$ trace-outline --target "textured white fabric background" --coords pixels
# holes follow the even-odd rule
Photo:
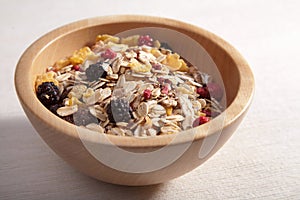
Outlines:
[[[300,2],[295,0],[261,1],[257,0],[247,1],[230,0],[226,1],[194,0],[187,1],[169,0],[162,1],[120,0],[66,1],[50,0],[0,0],[0,51],[1,55],[0,78],[0,199],[300,199],[300,135],[299,131],[300,91],[299,87],[300,65],[299,47],[300,43]],[[217,34],[232,44],[241,52],[252,67],[256,80],[256,94],[251,108],[247,116],[237,131],[219,152],[203,165],[186,175],[164,184],[147,187],[125,187],[106,184],[87,177],[74,170],[52,152],[34,130],[25,116],[18,102],[14,89],[13,76],[16,63],[24,50],[35,40],[47,32],[67,23],[90,17],[113,14],[143,14],[173,18],[197,25]]]

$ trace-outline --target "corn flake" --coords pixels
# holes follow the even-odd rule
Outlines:
[[[119,43],[120,39],[119,37],[111,36],[113,35],[104,34],[102,35],[98,35],[96,38],[96,42],[100,41],[100,40],[104,42],[105,43],[111,42],[115,43]]]
[[[56,73],[52,71],[50,71],[46,73],[41,75],[38,75],[36,79],[35,85],[36,91],[38,87],[38,86],[42,84],[44,82],[52,82],[55,84],[53,85],[59,86],[59,82],[55,79]]]
[[[138,61],[135,59],[131,59],[131,61],[128,65],[129,68],[130,66],[132,71],[133,70],[135,72],[145,73],[146,72],[150,72],[151,68],[152,68],[151,64],[143,64]]]
[[[94,54],[90,48],[88,47],[84,47],[74,52],[72,56],[69,58],[70,62],[74,65],[78,64],[82,64],[87,57],[91,56],[95,55]]]

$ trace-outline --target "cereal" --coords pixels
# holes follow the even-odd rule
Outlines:
[[[223,92],[218,84],[213,82],[210,76],[201,72],[169,47],[166,43],[156,40],[149,35],[134,35],[122,38],[106,34],[97,35],[96,42],[91,48],[87,46],[75,51],[71,56],[59,59],[53,66],[48,67],[46,72],[35,79],[35,87],[38,97],[44,105],[59,117],[77,125],[82,126],[102,134],[110,134],[120,136],[126,136],[145,137],[179,133],[181,131],[206,123],[224,110],[219,103],[223,96]]]
[[[89,56],[93,57],[94,55],[94,54],[89,47],[84,47],[74,52],[73,54],[69,59],[70,61],[73,65],[82,64],[85,59]]]
[[[78,110],[78,106],[76,105],[72,105],[74,106],[67,106],[58,108],[57,111],[56,111],[59,116],[68,116],[77,112]]]
[[[58,86],[59,84],[58,80],[55,79],[56,73],[52,71],[51,71],[49,72],[48,72],[44,74],[37,76],[35,84],[36,88],[37,89],[39,85],[40,85],[44,82],[53,82],[54,84],[54,85]]]

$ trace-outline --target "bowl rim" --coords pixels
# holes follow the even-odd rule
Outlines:
[[[225,116],[222,129],[224,129],[232,124],[236,120],[242,116],[248,109],[251,103],[254,93],[254,76],[247,62],[237,50],[230,44],[214,34],[197,26],[184,22],[168,18],[142,15],[111,15],[84,19],[67,24],[53,30],[39,38],[27,48],[20,58],[15,71],[15,88],[19,99],[25,111],[31,113],[52,128],[73,138],[79,139],[77,132],[77,126],[67,122],[54,115],[39,102],[32,87],[32,80],[30,80],[30,71],[27,66],[32,66],[33,62],[40,52],[54,41],[67,34],[86,28],[103,24],[126,22],[147,22],[179,27],[186,30],[199,34],[212,41],[226,52],[230,56],[237,67],[240,78],[240,84],[236,95],[232,102],[223,112]],[[109,145],[113,144],[122,147],[161,147],[170,144],[179,134],[165,135],[157,137],[148,137],[142,138],[117,136],[111,135],[105,135],[110,142],[102,141],[89,141]],[[214,129],[214,124],[219,116],[205,124],[191,129],[192,131],[186,133],[196,134],[193,137],[193,141],[202,139],[215,133],[222,130],[218,128]],[[190,137],[181,137],[174,145],[191,141]]]

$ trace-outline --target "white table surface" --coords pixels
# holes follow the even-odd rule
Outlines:
[[[300,122],[299,118],[300,106],[300,28],[299,1],[280,0],[276,1],[240,1],[236,0],[224,1],[193,0],[187,1],[167,0],[163,1],[119,0],[110,1],[96,0],[91,1],[25,0],[0,0],[0,51],[1,55],[0,80],[0,199],[166,199],[300,199]],[[67,23],[90,17],[115,14],[142,14],[174,18],[200,26],[217,34],[232,44],[242,53],[253,69],[256,81],[256,93],[251,109],[241,125],[232,137],[217,154],[204,164],[188,174],[164,184],[146,187],[128,187],[112,185],[94,180],[74,170],[50,150],[33,128],[25,116],[16,97],[13,80],[15,67],[19,57],[32,42],[47,32]]]

